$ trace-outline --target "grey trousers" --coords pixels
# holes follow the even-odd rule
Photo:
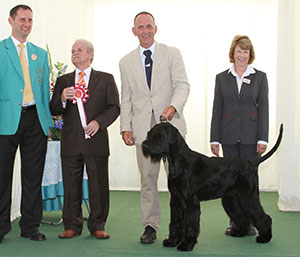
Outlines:
[[[145,227],[149,225],[157,231],[159,228],[158,224],[160,220],[161,216],[160,202],[159,199],[157,183],[160,169],[161,162],[153,163],[150,158],[143,155],[142,147],[140,144],[136,146],[136,150],[138,166],[140,172],[141,178],[141,209],[142,223]],[[153,115],[151,123],[151,128],[156,124],[155,120]],[[168,166],[167,161],[164,164],[166,173],[168,174]]]

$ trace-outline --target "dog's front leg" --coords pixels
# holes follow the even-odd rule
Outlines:
[[[187,199],[187,204],[184,216],[184,226],[185,230],[182,237],[180,244],[177,247],[178,250],[183,251],[189,251],[193,250],[194,246],[197,242],[197,238],[199,234],[200,230],[200,204],[198,200],[199,199],[189,199],[188,201]]]
[[[181,203],[182,201],[178,195],[175,195],[179,193],[177,192],[172,193],[170,189],[171,194],[170,205],[170,216],[169,233],[169,237],[163,241],[163,246],[168,247],[176,247],[180,241],[182,236],[182,229],[183,211],[183,207]]]

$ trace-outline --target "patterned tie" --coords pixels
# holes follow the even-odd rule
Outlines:
[[[21,50],[20,53],[19,57],[20,59],[22,69],[24,80],[24,90],[23,99],[26,103],[30,103],[33,99],[33,95],[31,83],[29,69],[28,65],[27,60],[24,53],[24,46],[21,42],[18,46],[19,46]]]
[[[146,50],[142,53],[146,56],[145,61],[145,68],[147,81],[149,89],[151,89],[151,82],[152,66],[153,62],[151,58],[151,56],[152,52],[150,50]]]
[[[78,86],[83,86],[85,83],[84,78],[85,72],[81,71],[79,73],[78,82],[76,82],[80,85]]]

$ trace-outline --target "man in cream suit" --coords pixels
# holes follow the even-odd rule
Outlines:
[[[12,35],[8,38],[0,42],[0,146],[0,243],[3,241],[4,237],[11,229],[10,217],[11,199],[11,192],[14,162],[16,150],[20,145],[21,161],[21,175],[22,187],[21,218],[19,223],[21,230],[21,236],[40,241],[47,238],[37,230],[42,217],[42,203],[41,184],[43,173],[45,156],[47,147],[47,138],[52,121],[49,106],[49,77],[48,56],[46,51],[27,41],[27,37],[31,31],[33,19],[32,18],[32,10],[27,5],[18,5],[10,11],[9,22],[12,28]]]
[[[140,46],[120,60],[120,69],[122,86],[121,91],[121,113],[120,117],[122,137],[125,144],[129,146],[136,145],[138,166],[141,174],[141,200],[142,220],[145,230],[140,239],[141,243],[153,243],[156,238],[156,233],[161,214],[157,186],[157,182],[160,165],[160,163],[152,163],[150,158],[145,158],[142,152],[141,144],[145,139],[148,131],[156,124],[160,122],[160,117],[170,121],[173,125],[177,127],[182,135],[186,136],[186,124],[182,113],[189,94],[189,86],[183,61],[179,50],[159,43],[154,40],[157,29],[154,18],[149,12],[141,12],[135,16],[134,23],[132,30],[134,35],[138,37]]]

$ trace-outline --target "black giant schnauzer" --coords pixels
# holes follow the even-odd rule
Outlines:
[[[256,238],[256,242],[261,243],[267,243],[272,239],[271,218],[264,211],[259,199],[258,178],[257,170],[258,164],[269,158],[278,148],[282,137],[283,129],[283,124],[280,128],[280,134],[274,147],[265,155],[254,160],[244,160],[214,157],[208,157],[190,149],[177,129],[169,123],[164,123],[156,124],[148,133],[147,138],[143,143],[143,152],[145,156],[150,156],[152,161],[158,161],[162,158],[167,159],[169,164],[168,185],[171,196],[170,204],[171,212],[171,218],[169,228],[169,238],[163,241],[164,247],[173,247],[177,246],[177,250],[187,251],[191,251],[196,243],[200,228],[200,201],[204,201],[218,198],[222,198],[222,204],[226,212],[235,225],[232,230],[232,236],[241,237],[247,235],[249,226],[252,223],[260,233]]]

